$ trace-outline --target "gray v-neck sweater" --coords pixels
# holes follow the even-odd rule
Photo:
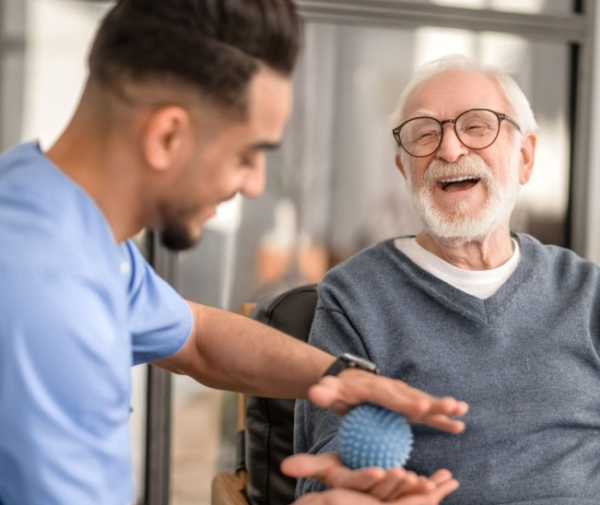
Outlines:
[[[391,239],[366,250],[330,271],[319,286],[319,302],[309,342],[335,355],[348,351],[377,362],[384,374],[435,395],[455,397],[469,402],[470,411],[464,419],[467,427],[463,435],[449,435],[421,425],[414,425],[415,444],[407,468],[428,476],[440,468],[448,468],[462,484],[459,490],[444,501],[448,504],[477,505],[517,503],[521,505],[599,505],[600,499],[600,268],[563,248],[542,245],[529,235],[518,235],[523,257],[514,273],[493,297],[482,300],[457,289],[421,269],[396,248]],[[296,405],[295,451],[315,453],[335,451],[333,440],[340,418],[303,400]],[[302,494],[318,487],[314,482],[301,480],[297,490]]]

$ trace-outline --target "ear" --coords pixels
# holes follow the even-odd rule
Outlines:
[[[400,155],[397,154],[395,157],[395,163],[397,167],[405,179],[406,179],[406,172],[401,160]]]
[[[537,137],[531,133],[526,136],[521,145],[520,154],[520,161],[521,163],[519,171],[519,183],[522,185],[526,184],[530,179],[533,169],[535,158],[535,149],[537,141]]]
[[[187,111],[181,107],[175,106],[165,106],[151,113],[143,132],[142,144],[143,154],[148,165],[153,169],[159,171],[167,170],[176,164],[187,152],[191,152],[192,143],[191,126],[191,118]]]

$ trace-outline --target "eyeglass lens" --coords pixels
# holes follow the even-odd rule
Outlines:
[[[500,122],[498,116],[491,111],[485,110],[472,110],[461,114],[455,121],[455,131],[460,141],[467,147],[473,149],[482,149],[491,145],[495,140],[498,134]],[[416,118],[405,123],[399,131],[399,138],[404,149],[410,154],[417,157],[431,156],[439,147],[442,139],[442,126],[439,121],[432,118]]]

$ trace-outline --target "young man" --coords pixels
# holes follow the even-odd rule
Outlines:
[[[157,277],[128,239],[145,227],[159,232],[166,247],[179,251],[198,241],[203,223],[215,213],[216,206],[239,192],[252,198],[264,190],[264,151],[278,146],[290,109],[290,76],[297,54],[300,29],[298,19],[289,0],[122,0],[111,10],[100,27],[89,57],[90,74],[79,106],[63,134],[46,153],[35,143],[17,146],[0,157],[0,501],[1,505],[56,504],[123,505],[133,500],[127,426],[130,394],[130,365],[149,362],[177,373],[184,373],[211,387],[292,398],[310,395],[313,400],[340,413],[359,402],[372,401],[403,412],[412,419],[457,434],[465,425],[449,417],[466,413],[466,405],[451,398],[438,399],[395,381],[360,370],[348,370],[317,383],[335,357],[235,315],[182,300],[167,284]],[[424,499],[436,504],[458,485],[446,472],[427,480],[411,473],[349,472],[336,461],[321,458],[288,462],[289,473],[318,476],[331,485],[373,492],[373,500],[413,493],[405,500]],[[352,491],[336,491],[307,499],[315,503],[346,503]]]

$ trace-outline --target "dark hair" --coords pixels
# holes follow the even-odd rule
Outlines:
[[[300,43],[301,25],[291,0],[120,0],[104,19],[95,38],[89,57],[90,78],[106,86],[118,86],[124,78],[136,81],[166,77],[174,78],[196,87],[219,106],[238,113],[245,112],[247,84],[259,68],[259,62],[286,76],[291,73],[295,64]]]

